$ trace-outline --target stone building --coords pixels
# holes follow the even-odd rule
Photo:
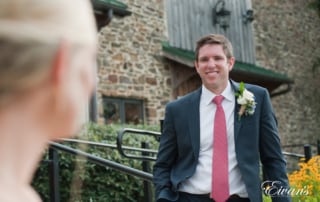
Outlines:
[[[98,67],[99,83],[97,88],[99,120],[100,123],[110,123],[114,122],[156,124],[164,117],[164,111],[166,103],[200,86],[201,82],[192,65],[192,45],[186,48],[172,45],[170,37],[177,32],[177,27],[185,28],[177,23],[171,26],[168,20],[173,15],[168,14],[170,0],[120,0],[124,5],[117,6],[131,13],[125,16],[114,14],[109,26],[102,28],[99,34],[100,44],[98,58]],[[320,19],[315,11],[306,6],[314,0],[245,0],[241,0],[245,6],[250,7],[253,11],[253,21],[249,25],[252,41],[249,45],[253,47],[251,56],[241,59],[232,75],[235,80],[243,80],[262,85],[268,88],[271,95],[275,112],[278,119],[279,129],[283,145],[314,143],[320,138],[319,131],[320,111],[319,100],[320,96],[319,83],[320,72],[312,70],[313,65],[320,54],[319,44],[320,40]],[[236,13],[231,5],[226,2],[226,6],[231,12]],[[205,15],[196,16],[191,13],[189,19],[205,17]],[[209,6],[214,7],[217,1],[210,1]],[[194,0],[178,0],[191,4]],[[304,151],[288,149],[288,151],[296,151],[300,153]],[[224,33],[222,28],[216,31]],[[176,27],[172,32],[170,26]],[[181,23],[189,24],[189,20]],[[189,8],[194,11],[194,6]],[[118,2],[113,0],[109,2]]]
[[[159,120],[164,116],[164,107],[166,103],[172,99],[171,82],[172,84],[171,70],[162,56],[162,49],[161,42],[166,38],[165,15],[163,7],[165,3],[161,0],[155,0],[147,1],[136,0],[132,1],[121,1],[128,5],[128,9],[133,13],[131,15],[123,18],[115,15],[110,24],[101,31],[100,36],[100,48],[98,58],[99,85],[97,90],[99,97],[99,122],[107,123],[120,121],[125,122],[159,124]]]
[[[320,115],[320,106],[319,102],[320,98],[320,74],[312,68],[320,54],[320,19],[317,14],[317,10],[312,10],[307,6],[314,0],[283,0],[279,1],[273,0],[269,0],[263,1],[253,0],[252,4],[255,11],[255,20],[254,24],[256,47],[256,59],[258,63],[265,67],[281,72],[285,73],[294,80],[294,84],[288,93],[276,97],[272,99],[276,115],[278,119],[278,123],[283,145],[290,145],[310,143],[315,144],[320,138]],[[303,151],[300,146],[297,152],[302,153]]]

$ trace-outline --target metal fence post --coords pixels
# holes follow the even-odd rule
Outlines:
[[[163,130],[163,126],[164,120],[162,118],[160,121],[160,131],[162,134]]]
[[[50,201],[53,202],[60,202],[59,182],[59,159],[58,152],[54,149],[50,147],[49,150],[49,161],[50,159],[49,168],[49,174],[50,192]]]
[[[96,90],[95,88],[92,96],[91,96],[89,105],[90,109],[89,115],[90,117],[90,121],[94,122],[96,123],[98,119],[97,110],[97,95]]]
[[[152,200],[152,191],[150,182],[146,181],[144,181],[144,201],[149,202],[153,201]],[[142,160],[142,168],[144,172],[146,172],[150,173],[150,165],[149,161]],[[142,142],[141,145],[142,148],[147,149],[149,148],[149,144],[145,142]],[[146,152],[142,152],[143,157],[144,156],[148,156],[149,154]]]
[[[317,140],[317,152],[319,156],[320,154],[320,140]]]
[[[312,155],[311,150],[311,145],[307,144],[305,145],[304,146],[305,160],[305,162],[307,162],[311,159]]]

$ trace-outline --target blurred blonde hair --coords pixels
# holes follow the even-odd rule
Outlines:
[[[65,40],[76,46],[96,45],[96,38],[95,25],[93,15],[93,10],[88,0],[2,0],[0,2],[0,107],[10,99],[15,94],[35,86],[48,77],[53,60],[61,40]]]

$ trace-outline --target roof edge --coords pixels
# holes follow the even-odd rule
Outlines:
[[[105,11],[112,9],[115,15],[116,14],[122,16],[126,16],[131,15],[131,11],[127,10],[128,8],[129,7],[125,4],[119,1],[115,0],[91,0],[94,10]]]

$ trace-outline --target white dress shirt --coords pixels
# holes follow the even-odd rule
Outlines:
[[[202,93],[200,99],[200,147],[198,163],[194,175],[181,183],[179,187],[179,191],[195,194],[206,194],[211,192],[212,161],[213,149],[212,147],[213,143],[213,126],[216,109],[216,105],[212,101],[216,95],[210,91],[204,86],[202,86]],[[234,136],[234,120],[235,96],[229,81],[226,89],[221,93],[224,97],[222,104],[225,113],[228,139],[228,160],[229,182],[229,191],[230,195],[235,194],[239,195],[241,197],[248,197],[248,196],[238,165],[236,158]]]

